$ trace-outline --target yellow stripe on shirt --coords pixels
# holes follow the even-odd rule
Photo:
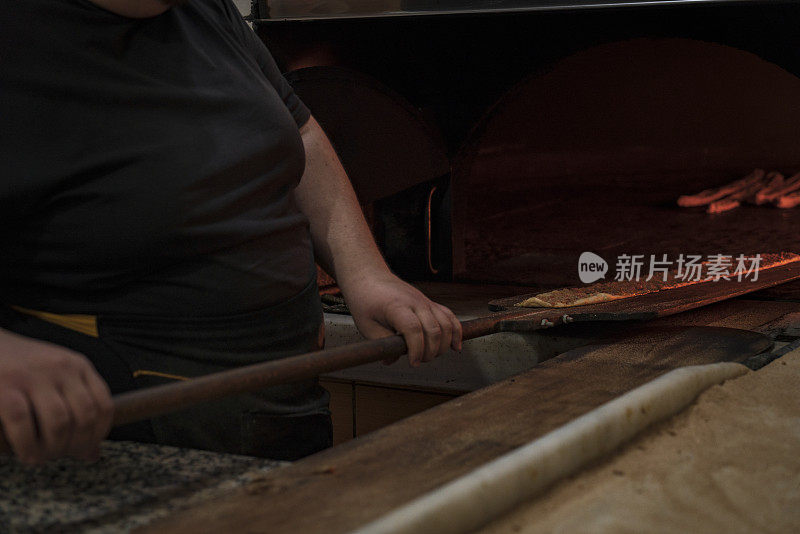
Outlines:
[[[174,380],[185,381],[190,380],[190,378],[184,376],[165,373],[149,370],[137,370],[133,372],[133,377],[136,378],[143,376],[152,376],[170,379]]]
[[[17,306],[9,306],[14,310],[27,315],[33,316],[45,321],[92,337],[99,338],[99,335],[96,316],[75,314],[58,314],[29,309]],[[189,377],[149,370],[140,369],[133,372],[133,377],[136,378],[143,376],[152,376],[181,381],[191,380]]]
[[[98,338],[99,336],[97,322],[97,317],[92,315],[70,314],[59,314],[29,309],[17,306],[11,306],[12,309],[21,313],[36,317],[47,322],[93,337]]]

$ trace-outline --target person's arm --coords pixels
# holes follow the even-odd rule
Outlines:
[[[110,430],[113,413],[113,406],[109,389],[87,358],[63,347],[25,337],[0,328],[0,422],[4,434],[15,455],[23,462],[34,464],[65,456],[89,460],[98,457],[100,443]]]
[[[347,302],[359,331],[367,338],[383,337],[399,333],[404,336],[409,350],[409,362],[413,365],[430,360],[452,348],[461,351],[461,325],[449,309],[431,301],[420,292],[391,273],[381,256],[363,216],[355,194],[337,155],[319,124],[312,118],[300,129],[306,153],[306,169],[295,194],[299,206],[309,219],[317,259],[323,267],[335,277]]]

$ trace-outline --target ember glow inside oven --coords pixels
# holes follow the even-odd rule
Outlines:
[[[605,280],[613,280],[628,258],[642,258],[639,276],[646,277],[653,259],[673,266],[686,257],[744,256],[799,251],[800,210],[748,203],[718,214],[676,205],[677,198],[738,180],[758,169],[791,177],[800,171],[800,49],[792,45],[792,34],[800,9],[787,2],[700,2],[666,6],[664,2],[590,9],[590,3],[499,2],[495,10],[461,1],[433,10],[429,3],[401,2],[383,5],[343,2],[294,7],[275,2],[255,2],[255,27],[286,71],[295,88],[329,134],[352,179],[382,249],[393,269],[467,318],[484,314],[493,299],[581,284],[580,256],[608,265]],[[460,362],[447,357],[416,373],[400,367],[367,366],[333,375],[334,380],[414,388],[444,395],[473,390],[530,367],[570,347],[586,343],[586,335],[559,329],[550,334],[501,334],[469,343]],[[328,314],[329,344],[356,339],[348,317]],[[758,293],[757,298],[785,300],[797,297],[797,284]]]

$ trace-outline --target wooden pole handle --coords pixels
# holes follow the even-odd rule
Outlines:
[[[325,373],[404,355],[408,351],[403,336],[395,335],[390,337],[375,339],[232,369],[187,380],[124,393],[114,396],[114,427],[127,424],[187,408],[201,402],[209,401],[232,395],[255,391],[271,386],[296,382],[317,377]],[[462,338],[466,340],[491,334],[499,331],[501,323],[508,320],[523,320],[537,312],[514,310],[462,322]],[[0,453],[8,453],[12,451],[3,435],[0,431]]]

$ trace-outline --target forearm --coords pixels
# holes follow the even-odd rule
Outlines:
[[[450,310],[429,300],[420,292],[391,273],[380,254],[364,218],[350,182],[333,148],[321,128],[313,118],[301,130],[306,153],[306,169],[296,192],[296,198],[299,206],[309,219],[317,259],[336,279],[347,301],[356,326],[365,337],[374,338],[400,333],[404,336],[408,349],[409,363],[417,365],[447,351],[449,347],[460,350],[461,342],[461,325]]]
[[[331,273],[345,293],[361,279],[389,273],[367,225],[350,182],[331,144],[313,116],[301,130],[306,156],[306,168],[301,181],[295,192],[299,207],[308,217],[317,260],[325,270]]]

